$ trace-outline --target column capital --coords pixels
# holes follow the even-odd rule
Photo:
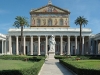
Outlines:
[[[18,38],[18,36],[15,37]]]
[[[30,37],[33,37],[33,35],[30,35]]]
[[[79,36],[75,35],[75,39],[76,38]]]
[[[23,37],[26,37],[26,35],[23,35]]]
[[[85,37],[83,34],[82,37]]]
[[[1,40],[4,41],[4,39]]]
[[[10,37],[11,37],[11,35],[7,35]]]
[[[70,36],[67,37],[70,38]]]
[[[18,37],[20,35],[15,35],[15,37]]]
[[[85,36],[82,36],[83,39]]]
[[[30,37],[33,37],[33,35],[30,35]]]
[[[45,37],[48,37],[48,35],[45,35]]]
[[[63,35],[60,35],[60,37],[63,37]]]
[[[37,35],[39,37],[42,35]]]

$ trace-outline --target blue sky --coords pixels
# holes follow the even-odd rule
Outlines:
[[[87,23],[89,24],[84,27],[87,28],[91,28],[93,32],[91,33],[95,34],[100,33],[100,0],[52,0],[53,5],[57,6],[64,9],[68,9],[71,12],[70,17],[70,27],[73,28],[79,28],[79,26],[76,26],[74,23],[75,19],[79,16],[84,16],[89,22]],[[29,22],[30,20],[30,15],[29,13],[31,9],[35,9],[46,5],[48,4],[48,0],[0,0],[0,33],[6,34],[8,33],[8,29],[11,28],[15,28],[12,26],[15,20],[15,17],[18,16],[23,16],[28,17]]]

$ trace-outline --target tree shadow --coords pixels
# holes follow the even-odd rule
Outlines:
[[[75,74],[65,67],[58,62],[55,63],[60,70],[63,74],[64,75],[75,75]]]

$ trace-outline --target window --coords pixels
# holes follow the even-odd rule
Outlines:
[[[63,23],[63,19],[60,19],[60,24],[62,27]]]
[[[41,20],[39,19],[37,19],[37,26],[40,26],[41,22]]]
[[[48,25],[51,26],[52,26],[52,19],[49,19],[48,21]]]

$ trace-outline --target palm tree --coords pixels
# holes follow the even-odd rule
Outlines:
[[[80,45],[79,50],[80,48],[79,52],[81,56],[82,48],[82,34],[81,36],[82,32],[82,25],[85,25],[83,26],[87,25],[88,21],[89,20],[85,20],[87,19],[82,16],[81,16],[77,17],[77,19],[75,20],[75,24],[78,25],[80,25]]]
[[[23,27],[27,26],[28,28],[29,25],[26,17],[16,16],[15,21],[13,25],[14,26],[18,28],[22,27],[21,28],[21,38],[20,51],[19,50],[20,54],[23,54],[23,44],[22,46],[23,42]]]

